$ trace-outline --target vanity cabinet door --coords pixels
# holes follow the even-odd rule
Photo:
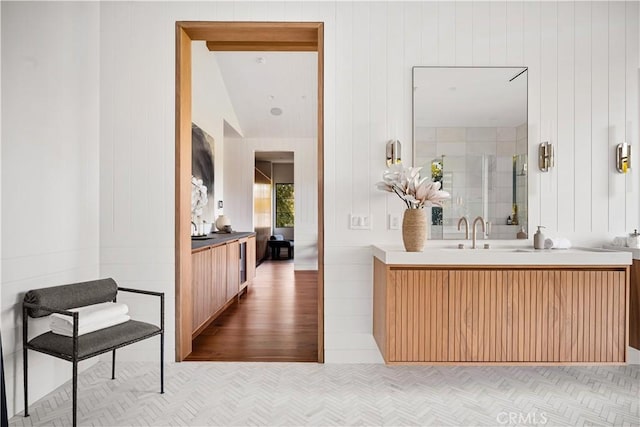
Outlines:
[[[625,361],[625,271],[556,270],[511,269],[507,270],[471,270],[449,271],[449,352],[451,361],[476,362],[619,362]]]
[[[212,307],[208,314],[208,318],[214,314],[218,310],[223,307],[227,300],[226,296],[227,288],[227,249],[226,245],[220,245],[212,249],[213,260],[212,265],[212,274],[211,287],[213,296],[212,297]]]
[[[502,361],[507,360],[507,342],[502,332],[506,326],[506,311],[501,273],[494,270],[451,270],[449,274],[449,293],[448,308],[449,316],[448,345],[449,361],[473,362],[494,361]]]
[[[389,273],[388,307],[389,361],[408,361],[415,362],[438,361],[447,361],[449,356],[447,343],[448,329],[448,272],[443,270],[392,270]]]
[[[213,292],[211,284],[212,269],[213,251],[209,248],[192,254],[192,305],[193,309],[192,316],[192,332],[195,332],[204,322],[208,320],[213,304]]]

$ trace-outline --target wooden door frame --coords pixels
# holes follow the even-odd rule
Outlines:
[[[323,125],[324,107],[324,24],[320,22],[225,22],[177,21],[176,26],[176,49],[175,176],[175,316],[176,320],[175,349],[176,361],[183,361],[192,350],[192,320],[191,287],[192,283],[191,258],[191,220],[190,215],[191,175],[191,104],[192,100],[191,83],[191,41],[206,41],[209,50],[232,51],[308,51],[317,52],[318,87],[317,136],[318,244],[318,362],[324,362],[324,151],[324,129]]]

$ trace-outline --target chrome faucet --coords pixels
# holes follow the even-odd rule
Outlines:
[[[483,234],[484,233],[486,233],[485,223],[484,219],[480,216],[479,216],[474,219],[472,227],[473,231],[472,248],[472,249],[476,249],[476,225],[479,221],[481,225]]]
[[[461,224],[464,223],[465,227],[465,240],[468,240],[469,238],[469,224],[467,218],[464,216],[462,216],[458,222],[457,229],[459,232],[461,228]]]

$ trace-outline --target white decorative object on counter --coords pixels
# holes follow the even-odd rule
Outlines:
[[[224,228],[226,227],[230,227],[231,225],[230,219],[224,215],[220,215],[217,219],[215,223],[216,229],[219,231],[226,231],[228,230]]]

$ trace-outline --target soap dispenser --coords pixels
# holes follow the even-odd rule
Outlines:
[[[537,231],[534,235],[534,249],[544,249],[544,247],[545,235],[542,233],[541,228],[546,228],[543,226],[537,226],[538,230]]]
[[[631,248],[640,248],[640,234],[637,229],[634,229],[634,232],[629,234],[629,237],[627,237],[627,246]]]
[[[517,236],[517,239],[527,239],[528,237],[524,226],[522,226],[516,236]]]

